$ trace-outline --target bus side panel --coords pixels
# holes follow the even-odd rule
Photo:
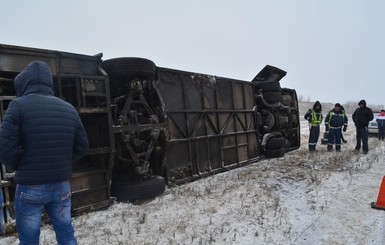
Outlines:
[[[159,80],[157,85],[164,103],[167,116],[166,127],[169,133],[169,146],[166,152],[166,160],[169,180],[177,182],[185,181],[233,168],[257,159],[259,155],[259,150],[257,142],[257,136],[258,128],[256,124],[255,116],[252,84],[241,81],[163,68],[158,68]]]

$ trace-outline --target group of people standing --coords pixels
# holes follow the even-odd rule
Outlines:
[[[331,152],[334,145],[337,152],[341,152],[341,141],[344,141],[342,133],[347,130],[348,122],[348,118],[343,107],[340,103],[336,103],[333,109],[328,112],[324,121],[325,129],[328,139],[327,146],[327,150]],[[362,144],[362,150],[364,154],[368,154],[368,125],[371,120],[373,120],[373,111],[366,104],[365,99],[358,102],[359,107],[353,112],[352,118],[356,128],[356,141],[355,151],[360,151]],[[309,140],[309,150],[315,152],[320,133],[320,127],[323,121],[322,106],[320,102],[316,101],[311,109],[309,109],[303,117],[309,122],[310,129]],[[384,119],[383,124],[385,127],[385,110],[382,118]]]

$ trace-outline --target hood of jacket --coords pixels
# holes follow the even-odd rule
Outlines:
[[[344,114],[345,113],[342,109],[341,107],[338,111],[334,108],[330,111],[335,113],[338,114]]]
[[[364,105],[365,108],[366,106],[366,101],[364,100],[360,100],[358,104],[359,106],[360,104]]]
[[[53,81],[51,72],[48,65],[46,63],[39,61],[34,61],[27,66],[21,73],[17,75],[14,81],[14,85],[16,93],[20,97],[28,94],[35,93],[40,94],[53,95]]]
[[[322,107],[320,102],[318,101],[316,101],[313,106],[313,110],[318,111],[322,111]],[[315,108],[318,106],[319,106],[319,109]]]

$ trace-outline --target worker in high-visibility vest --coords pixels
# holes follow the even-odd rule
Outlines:
[[[309,146],[309,151],[313,151],[316,150],[316,146],[319,138],[320,132],[320,126],[322,122],[323,118],[322,111],[322,106],[319,101],[316,101],[313,106],[313,108],[308,110],[304,117],[309,123],[310,132],[309,135],[309,141],[308,148]]]
[[[327,115],[325,119],[325,127],[327,132],[329,132],[328,135],[328,143],[327,150],[329,151],[333,151],[333,146],[335,143],[335,147],[336,151],[340,152],[341,150],[341,137],[342,135],[341,128],[343,132],[346,132],[348,124],[348,120],[346,114],[345,116],[345,111],[341,110],[341,105],[338,103],[336,103],[334,109],[331,110]]]

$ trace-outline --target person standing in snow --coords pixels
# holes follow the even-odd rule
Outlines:
[[[327,150],[332,152],[334,143],[335,145],[336,151],[340,152],[341,150],[341,134],[342,136],[341,127],[343,132],[345,132],[347,128],[348,122],[347,116],[346,116],[344,111],[342,111],[340,103],[336,103],[334,109],[330,110],[325,119],[325,128],[328,133],[328,141]]]
[[[363,151],[364,155],[368,153],[368,125],[371,120],[373,120],[373,114],[372,110],[368,107],[366,105],[366,100],[362,100],[358,103],[359,107],[355,111],[352,116],[352,118],[355,124],[356,128],[356,146],[354,150],[359,151],[361,147],[361,142],[362,140]]]
[[[72,172],[72,162],[85,155],[89,148],[87,136],[76,109],[70,104],[54,96],[53,91],[53,79],[48,65],[44,62],[34,61],[27,66],[14,80],[14,86],[18,97],[10,102],[3,119],[0,131],[0,160],[9,169],[15,171],[14,180],[16,182],[15,203],[16,226],[20,244],[39,244],[40,228],[43,209],[47,212],[53,226],[58,244],[77,244],[71,220],[71,200],[70,179]]]
[[[344,138],[343,133],[341,133],[341,139],[343,143],[347,143],[347,142]],[[345,116],[346,115],[344,107],[341,105],[341,109],[343,112],[344,114],[345,112]]]
[[[316,150],[316,146],[319,138],[320,132],[320,125],[322,122],[323,117],[322,112],[322,107],[319,101],[316,101],[313,106],[313,108],[308,110],[304,117],[309,123],[310,131],[308,147],[309,147],[309,151],[313,151]]]
[[[380,112],[380,114],[376,117],[376,121],[378,125],[379,140],[382,140],[383,142],[385,135],[385,111],[383,108]]]

